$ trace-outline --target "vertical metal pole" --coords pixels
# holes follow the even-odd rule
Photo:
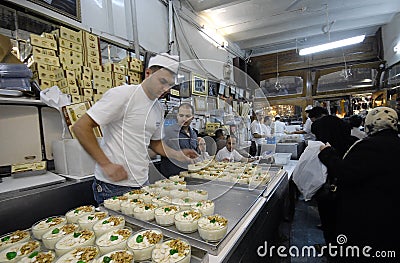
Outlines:
[[[172,44],[174,43],[173,36],[173,0],[169,0],[168,10],[169,20],[169,30],[168,47],[169,51],[173,50],[172,49]]]
[[[134,41],[135,57],[138,59],[140,59],[140,50],[138,32],[137,18],[136,5],[136,0],[133,0],[131,5],[132,13],[132,17],[133,31]]]

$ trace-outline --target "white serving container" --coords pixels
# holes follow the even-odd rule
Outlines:
[[[44,245],[47,249],[55,249],[55,245],[59,240],[67,235],[72,233],[78,230],[78,225],[69,223],[57,228],[52,229],[45,233],[42,237],[42,241]]]
[[[92,205],[85,205],[87,206],[82,206],[69,210],[66,214],[67,221],[70,223],[77,223],[79,218],[82,216],[90,214],[95,212],[95,207]]]
[[[109,209],[116,211],[121,211],[121,203],[124,201],[128,200],[128,197],[126,196],[114,196],[114,197],[104,200],[104,206]]]
[[[139,261],[151,259],[152,251],[158,243],[159,245],[163,240],[163,235],[161,231],[157,229],[149,229],[147,230],[142,230],[135,233],[129,238],[127,243],[128,249],[134,253],[134,259]]]
[[[134,217],[140,220],[147,221],[151,221],[155,219],[154,211],[158,206],[154,204],[139,204],[141,205],[137,205],[134,209],[133,214]]]
[[[198,230],[200,237],[206,241],[211,242],[215,242],[219,241],[226,235],[227,231],[228,220],[225,218],[221,216],[217,215],[211,215],[209,216],[205,216],[199,219],[198,224]]]
[[[44,262],[48,263],[51,263],[55,261],[56,256],[54,252],[52,251],[36,251],[19,260],[19,263],[30,263],[43,262],[43,260],[47,260]]]
[[[68,252],[59,258],[56,262],[57,263],[65,263],[78,262],[81,260],[85,262],[86,263],[93,263],[99,255],[99,249],[95,246],[83,246],[74,249]]]
[[[24,242],[18,243],[12,246],[10,246],[4,249],[0,252],[0,261],[1,263],[8,262],[19,262],[23,257],[27,256],[36,251],[40,251],[40,243],[37,241],[28,241]],[[27,246],[28,244],[29,248],[30,249],[24,249],[22,252],[22,248]]]
[[[110,252],[105,255],[101,256],[96,262],[98,263],[102,263],[106,262],[105,259],[106,258],[112,259],[111,260],[111,262],[115,262],[116,261],[112,258],[114,257],[119,258],[124,258],[124,259],[123,263],[133,263],[134,261],[134,256],[132,252],[128,250],[116,250]]]
[[[184,210],[186,211],[181,211],[175,214],[174,218],[175,220],[175,225],[178,231],[184,233],[192,233],[197,231],[198,227],[197,223],[201,216],[201,213],[197,210]]]
[[[292,154],[290,153],[276,153],[272,156],[274,156],[275,164],[277,164],[284,165],[288,163],[290,159]]]
[[[118,229],[122,229],[125,225],[125,218],[122,216],[111,216],[104,219],[100,220],[96,223],[93,226],[93,230],[97,238],[104,234],[112,230]]]
[[[182,239],[171,239],[156,245],[152,252],[152,262],[161,262],[186,263],[190,263],[191,257],[191,246],[186,240]],[[175,253],[171,254],[172,249]]]
[[[28,230],[16,230],[18,231],[11,232],[1,236],[0,239],[0,251],[6,248],[14,245],[20,243],[28,241],[30,238],[30,234]]]
[[[94,245],[95,241],[95,235],[93,231],[89,230],[82,230],[67,235],[59,240],[55,245],[55,251],[57,256],[59,257],[74,249],[79,247],[86,246]]]
[[[39,221],[33,225],[31,229],[33,235],[36,239],[41,240],[44,233],[45,233],[50,230],[64,225],[67,223],[67,219],[63,216],[52,216]]]
[[[95,223],[96,223],[100,220],[104,219],[109,216],[107,211],[102,211],[100,212],[94,212],[94,213],[82,216],[78,219],[78,223],[80,227],[80,228],[90,230],[92,230]]]
[[[136,206],[140,204],[144,204],[144,201],[141,199],[136,199],[138,198],[132,199],[129,198],[128,200],[121,202],[120,208],[121,212],[125,214],[126,215],[133,215],[133,211]]]
[[[192,209],[196,209],[200,211],[203,216],[206,216],[214,214],[215,208],[215,204],[213,201],[209,200],[203,200],[197,202],[191,206]]]
[[[168,205],[157,208],[155,211],[155,219],[158,225],[165,226],[169,226],[173,225],[175,221],[174,218],[175,214],[180,211],[180,210],[179,206],[171,205]]]
[[[122,250],[127,248],[127,241],[131,235],[133,231],[127,228],[121,228],[123,229],[118,229],[110,231],[102,235],[101,237],[97,238],[95,243],[98,247],[100,251],[101,254],[106,254],[116,250]]]

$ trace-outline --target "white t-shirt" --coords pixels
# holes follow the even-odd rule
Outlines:
[[[257,120],[254,120],[251,124],[250,128],[251,132],[252,136],[253,135],[256,133],[260,135],[265,135],[269,136],[271,135],[270,128],[266,126],[267,125],[261,123]],[[255,141],[257,145],[258,145],[262,144],[265,140],[265,138],[254,138],[253,136],[252,141]]]
[[[216,156],[216,161],[222,161],[225,159],[229,159],[229,161],[237,162],[241,161],[244,157],[238,153],[235,149],[231,152],[230,153],[226,147],[225,147],[218,151],[218,152]]]
[[[285,130],[286,126],[287,125],[283,122],[279,121],[275,121],[274,126],[275,124],[275,134],[283,134]]]
[[[303,127],[303,130],[307,133],[303,135],[305,136],[303,136],[305,140],[314,140],[316,139],[314,134],[311,132],[311,128],[312,122],[310,118],[307,118],[307,119]]]
[[[100,166],[96,163],[95,172],[95,177],[99,180],[117,185],[135,187],[140,186],[148,180],[148,171],[149,159],[147,151],[150,140],[161,140],[161,129],[163,118],[163,110],[161,104],[156,100],[150,100],[145,93],[141,85],[125,85],[113,88],[106,92],[101,99],[90,108],[87,113],[96,123],[100,125],[103,133],[103,137],[100,146],[111,162],[123,165],[128,173],[128,179],[118,182],[114,182],[104,175]]]

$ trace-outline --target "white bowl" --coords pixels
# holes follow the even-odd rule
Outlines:
[[[104,234],[112,230],[119,229],[123,228],[125,225],[125,218],[122,216],[111,216],[104,219],[98,221],[98,222],[93,225],[93,230],[97,238]]]
[[[78,247],[93,245],[94,245],[95,241],[95,235],[93,231],[89,230],[82,230],[67,235],[59,240],[55,245],[55,251],[57,256],[59,257],[72,250]]]
[[[120,211],[121,209],[121,202],[128,200],[128,197],[126,196],[114,196],[114,197],[104,200],[104,207],[105,207],[112,210],[116,211]]]
[[[160,207],[161,206],[163,206],[171,204],[172,200],[171,198],[167,196],[162,196],[164,197],[158,196],[160,197],[153,198],[151,203],[152,203]]]
[[[155,217],[154,212],[155,210],[158,206],[154,204],[140,204],[135,207],[133,212],[133,216],[139,220],[148,221],[154,220]]]
[[[191,207],[192,209],[196,209],[200,211],[203,216],[211,215],[214,214],[215,209],[215,205],[213,201],[209,200],[202,200],[204,201],[199,201],[192,205]]]
[[[50,230],[51,229],[65,225],[67,223],[67,219],[63,216],[53,216],[44,219],[34,224],[31,229],[33,235],[36,239],[41,240],[43,234]]]
[[[165,226],[170,226],[174,224],[174,216],[177,212],[181,211],[180,210],[179,206],[172,205],[168,205],[166,206],[160,207],[155,210],[155,219],[158,225]]]
[[[171,184],[172,189],[185,189],[187,185],[185,181],[176,181],[174,182],[173,182],[172,186]]]
[[[136,199],[140,198],[140,195],[146,192],[145,190],[141,189],[134,189],[136,190],[132,190],[124,194],[124,196],[128,197],[130,199]]]
[[[121,250],[126,249],[127,245],[127,241],[130,236],[131,236],[132,232],[130,229],[126,228],[122,228],[122,229],[113,230],[104,234],[100,237],[96,239],[96,243],[102,255],[103,254],[109,253],[116,250]]]
[[[52,229],[45,233],[42,237],[42,241],[44,245],[47,249],[55,249],[55,245],[61,238],[78,230],[78,225],[69,223],[62,226],[61,227]]]
[[[25,230],[16,230],[18,231],[11,232],[4,235],[0,237],[0,251],[8,247],[15,245],[15,244],[28,241],[30,239],[30,235],[29,231]]]
[[[82,216],[90,214],[95,212],[95,207],[91,205],[87,205],[85,206],[81,206],[73,209],[67,212],[66,215],[67,221],[70,223],[77,223],[79,218]]]
[[[144,203],[151,203],[153,198],[155,198],[159,196],[157,193],[150,192],[146,192],[142,194],[141,194],[139,198],[140,199],[142,199]]]
[[[190,191],[189,189],[185,189],[177,188],[179,189],[175,189],[171,190],[171,197],[176,198],[183,198],[188,196],[188,192]]]
[[[152,252],[152,262],[169,262],[186,263],[190,263],[191,257],[191,246],[186,240],[182,239],[172,239],[156,245]]]
[[[83,216],[78,219],[78,222],[79,226],[83,229],[92,230],[95,223],[96,223],[100,220],[104,219],[104,218],[108,217],[108,212],[106,211],[100,211],[102,212],[97,212]]]
[[[58,263],[67,263],[83,261],[86,263],[93,263],[95,260],[99,255],[99,251],[97,247],[93,246],[83,246],[74,249],[68,252],[61,257],[55,262]]]
[[[15,244],[4,249],[0,252],[0,262],[19,262],[23,257],[31,255],[32,253],[36,251],[40,251],[40,245],[39,241],[26,241],[28,242],[23,242]]]
[[[121,212],[127,215],[133,215],[133,211],[136,206],[140,204],[142,204],[145,202],[141,199],[134,198],[136,199],[130,199],[121,202]]]
[[[191,233],[196,232],[198,228],[197,223],[201,216],[201,213],[197,210],[184,210],[186,211],[181,211],[175,214],[174,218],[175,222],[175,225],[178,231],[184,233]]]
[[[112,262],[131,263],[135,262],[134,261],[134,256],[132,252],[127,250],[115,250],[117,251],[112,251],[102,256],[96,261],[97,263]],[[116,259],[120,259],[119,261],[116,261]],[[124,259],[123,262],[121,259]],[[109,260],[110,258],[110,262]]]
[[[196,203],[192,198],[188,197],[183,197],[185,198],[176,198],[172,199],[172,203],[173,205],[177,205],[179,206],[181,210],[186,210],[190,209],[192,205]]]
[[[137,232],[132,236],[128,240],[127,245],[129,250],[131,250],[134,254],[134,260],[147,260],[151,258],[151,254],[153,249],[154,249],[155,245],[161,243],[163,239],[163,235],[161,231],[157,229],[150,229],[146,230],[142,230]]]
[[[41,263],[43,262],[50,263],[54,262],[56,257],[54,252],[52,251],[35,251],[29,255],[19,260],[19,263],[37,263],[35,262]]]
[[[192,190],[194,191],[189,191],[188,193],[188,197],[189,197],[196,201],[207,200],[208,198],[208,192],[204,190]]]
[[[215,242],[219,241],[226,235],[227,231],[228,220],[225,218],[219,215],[209,215],[211,216],[206,216],[199,219],[198,224],[198,229],[200,237],[205,240],[209,242]]]

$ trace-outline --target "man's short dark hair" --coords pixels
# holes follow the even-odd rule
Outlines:
[[[349,121],[350,125],[352,128],[355,127],[360,127],[362,123],[363,120],[361,116],[357,115],[353,115],[349,117]]]
[[[321,107],[319,106],[315,106],[317,107],[313,107],[313,109],[309,111],[309,113],[308,117],[311,118],[319,118],[325,115],[328,115],[329,114],[326,108]]]

